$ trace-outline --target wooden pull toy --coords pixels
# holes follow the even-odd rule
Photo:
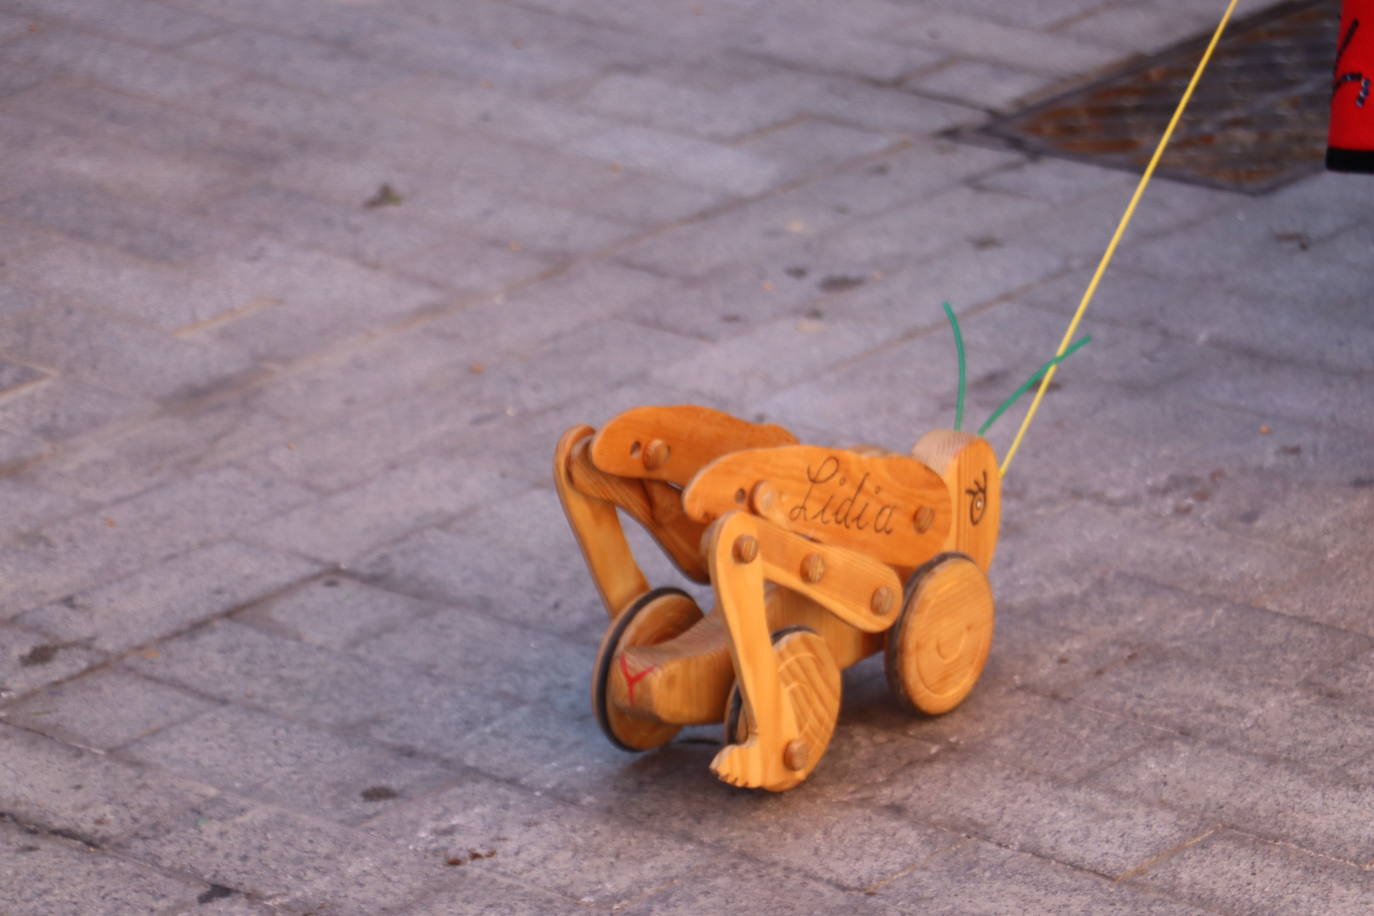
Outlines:
[[[555,453],[555,480],[563,506],[611,620],[594,664],[592,696],[597,719],[613,744],[639,752],[668,743],[684,725],[724,723],[726,745],[710,766],[720,778],[735,785],[782,791],[798,784],[816,767],[830,742],[840,706],[840,670],[884,650],[888,681],[900,703],[932,715],[952,709],[972,690],[987,659],[995,611],[985,572],[996,548],[1001,477],[990,445],[973,433],[939,430],[924,436],[909,455],[802,445],[782,427],[754,425],[706,407],[638,407],[612,418],[600,431],[577,425],[563,435]],[[621,512],[643,525],[688,578],[712,585],[716,607],[709,615],[677,587],[650,588],[620,528]]]
[[[799,785],[815,769],[828,746],[838,717],[842,669],[882,650],[889,687],[903,707],[935,715],[954,709],[973,689],[986,663],[994,627],[994,604],[986,574],[997,545],[1002,480],[1059,363],[1091,338],[1070,341],[1237,3],[1231,0],[1128,204],[1054,356],[1000,406],[975,434],[961,431],[965,374],[962,338],[953,311],[945,304],[958,348],[960,381],[954,429],[929,432],[906,455],[873,448],[839,449],[801,444],[782,427],[753,424],[703,406],[638,407],[612,418],[601,430],[576,425],[562,436],[555,451],[554,474],[559,497],[610,618],[593,670],[592,701],[600,727],[615,745],[633,752],[663,746],[684,726],[724,722],[723,746],[710,765],[719,778],[734,785],[780,791]],[[618,520],[622,512],[644,526],[687,578],[712,586],[716,609],[705,615],[688,593],[673,587],[651,588],[631,552]],[[999,468],[991,446],[980,435],[1037,380],[1040,386]]]

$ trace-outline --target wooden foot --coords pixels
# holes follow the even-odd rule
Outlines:
[[[599,725],[612,743],[626,751],[642,751],[661,746],[671,740],[681,728],[680,724],[666,723],[632,709],[634,688],[646,672],[629,669],[625,656],[626,650],[635,646],[662,643],[684,633],[704,616],[693,599],[683,591],[673,588],[660,588],[645,594],[631,603],[613,622],[603,637],[594,668],[592,687],[592,703]]]
[[[785,791],[805,780],[815,768],[828,747],[838,716],[841,692],[840,670],[823,639],[812,631],[798,627],[774,634],[774,650],[778,664],[778,677],[783,703],[790,707],[797,726],[795,737],[785,741],[765,741],[755,730],[751,714],[735,688],[726,711],[726,739],[732,743],[722,749],[710,766],[722,780],[738,786],[763,788],[773,791]]]
[[[908,583],[903,611],[888,636],[885,657],[887,679],[894,696],[908,709],[934,715],[952,710],[969,694],[982,672],[990,647],[994,626],[994,601],[986,576],[974,561],[961,553],[940,554],[915,571]]]

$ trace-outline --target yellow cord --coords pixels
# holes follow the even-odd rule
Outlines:
[[[1125,210],[1056,352],[1056,356],[1061,355],[1069,344],[1132,217],[1139,201],[1157,166],[1176,126],[1217,45],[1238,1],[1230,0],[1212,37]],[[1005,476],[1013,458],[1057,368],[1055,364],[1045,374],[1001,466],[1001,474]]]

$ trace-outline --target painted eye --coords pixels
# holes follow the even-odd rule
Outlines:
[[[971,524],[976,525],[982,520],[987,506],[987,475],[985,471],[980,480],[976,481],[974,487],[966,489],[965,492],[972,497],[969,509],[969,519]]]

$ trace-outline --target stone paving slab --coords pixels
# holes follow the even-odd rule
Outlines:
[[[5,853],[0,869],[9,905],[20,912],[81,912],[98,901],[107,913],[165,912],[194,906],[210,889],[200,882],[173,877],[136,862],[100,853],[77,841],[48,835],[37,829],[0,821],[0,847]],[[77,883],[70,880],[74,874],[83,878]]]
[[[970,839],[897,876],[878,889],[878,898],[906,907],[936,909],[947,908],[966,913],[1004,913],[1014,911],[1096,914],[1112,912],[1178,914],[1199,912],[1194,908],[1162,896],[1155,896],[1129,883],[1116,883],[1065,867],[1024,852],[1017,852],[975,839]]]
[[[181,721],[208,711],[214,707],[203,698],[159,681],[139,676],[122,666],[109,666],[41,692],[33,692],[6,712],[8,721],[67,743],[109,751]]]
[[[1369,786],[1317,769],[1282,763],[1261,756],[1210,746],[1200,741],[1178,738],[1159,743],[1099,774],[1092,782],[1179,809],[1188,810],[1215,823],[1230,824],[1277,839],[1283,837],[1300,847],[1364,866],[1371,862],[1371,831],[1366,816]],[[1314,804],[1293,804],[1293,798],[1321,800]]]
[[[1313,907],[1325,913],[1358,913],[1364,911],[1370,898],[1369,873],[1366,869],[1334,866],[1332,862],[1283,844],[1270,843],[1236,831],[1218,831],[1176,856],[1146,870],[1134,881],[1168,891],[1197,904],[1242,913]]]
[[[0,773],[5,776],[0,800],[8,816],[53,835],[71,838],[93,847],[101,847],[183,806],[217,796],[216,788],[149,769],[90,750],[52,740],[22,728],[0,723],[4,741],[0,748]]]
[[[278,911],[297,912],[326,907],[340,913],[402,911],[409,900],[442,890],[452,895],[460,894],[464,876],[435,857],[426,857],[363,832],[284,809],[257,805],[226,795],[204,805],[188,807],[169,815],[166,820],[128,837],[118,845],[123,854],[170,871],[208,875],[213,884],[262,901]]]
[[[1099,1],[620,2],[616,0],[0,0],[0,238],[0,878],[7,914],[828,913],[1360,913],[1374,908],[1370,786],[1374,784],[1374,336],[1368,267],[1374,244],[1369,178],[1320,173],[1258,198],[1159,181],[1151,187],[1080,331],[1094,342],[1064,365],[1009,477],[996,563],[997,636],[980,684],[964,705],[940,718],[909,717],[890,700],[880,658],[845,671],[840,722],[825,759],[803,786],[781,795],[730,789],[708,773],[720,728],[690,727],[659,751],[632,757],[603,740],[586,693],[606,619],[551,486],[550,454],[561,431],[638,404],[696,402],[790,428],[807,442],[905,447],[950,422],[958,399],[954,350],[940,302],[959,313],[969,357],[966,425],[980,423],[1056,346],[1135,180],[1115,170],[958,143],[944,133],[1084,82],[1212,26],[1220,0]],[[637,528],[629,535],[654,585],[679,578]],[[987,433],[1002,453],[1019,419],[1014,409]]]

